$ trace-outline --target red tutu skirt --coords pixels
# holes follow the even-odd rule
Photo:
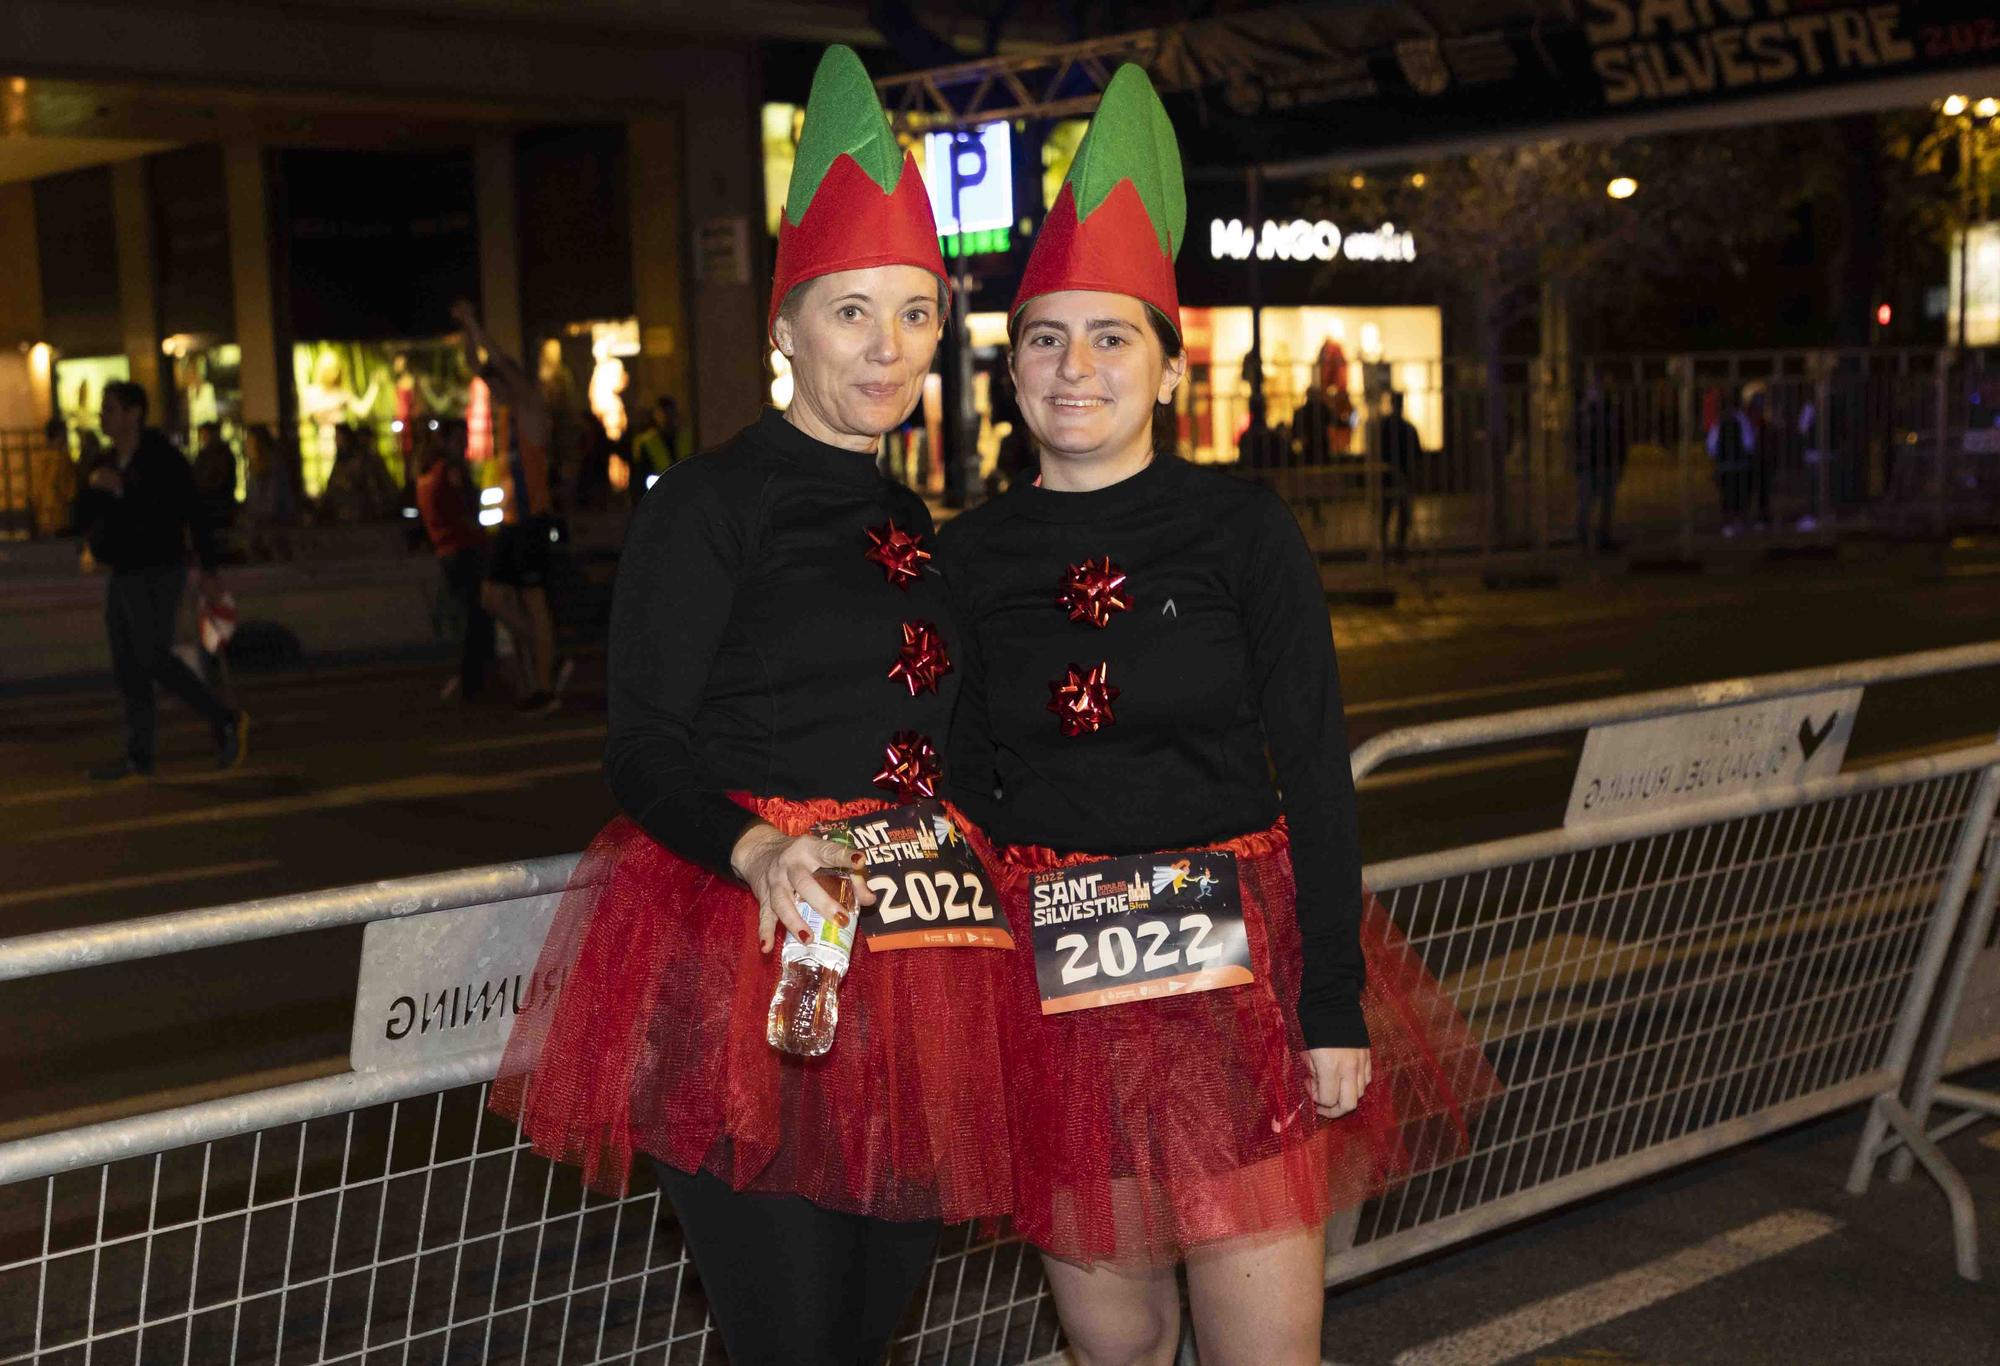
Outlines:
[[[1210,846],[1235,853],[1255,980],[1243,986],[1043,1016],[1029,935],[1028,874],[1104,857],[1017,846],[1005,849],[994,866],[1017,944],[1006,1026],[1010,1126],[1014,1137],[1015,1227],[1030,1243],[1067,1260],[1157,1263],[1177,1260],[1203,1244],[1312,1226],[1466,1150],[1468,1120],[1499,1091],[1498,1079],[1464,1022],[1374,898],[1368,897],[1360,932],[1367,973],[1362,1002],[1371,1038],[1372,1080],[1358,1109],[1337,1121],[1318,1117],[1296,1014],[1302,959],[1287,838],[1282,821],[1271,829]]]
[[[587,1185],[606,1194],[623,1194],[635,1152],[647,1153],[685,1172],[707,1170],[741,1190],[799,1194],[829,1208],[895,1220],[966,1220],[1006,1213],[1012,1195],[995,1023],[1013,957],[1002,950],[963,948],[871,952],[860,942],[842,984],[838,1032],[828,1054],[811,1060],[780,1052],[766,1042],[766,1017],[781,961],[758,946],[756,901],[742,885],[681,859],[620,817],[603,830],[582,859],[545,944],[535,979],[561,985],[518,1020],[492,1093],[492,1108],[519,1123],[537,1153],[581,1167]],[[737,798],[788,835],[804,833],[815,823],[885,809],[882,803]]]

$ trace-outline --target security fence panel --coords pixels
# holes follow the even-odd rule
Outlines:
[[[1370,865],[1365,879],[1471,1029],[1503,1085],[1454,1150],[1388,1194],[1333,1221],[1328,1283],[1348,1280],[1853,1103],[1871,1104],[1853,1180],[1900,1147],[1940,1184],[1952,1209],[1962,1275],[1977,1272],[1970,1194],[1919,1121],[1932,1107],[1994,1113],[1994,1098],[1941,1083],[1945,1071],[2000,1053],[1990,1021],[1996,847],[1976,878],[2000,797],[2000,743],[1840,771],[1861,689],[2000,668],[2000,643],[1412,727],[1374,737],[1353,756],[1357,779],[1397,760],[1590,731],[1562,826]],[[0,983],[348,926],[372,925],[391,975],[357,995],[358,1070],[0,1144],[0,1365],[63,1363],[664,1363],[723,1361],[694,1266],[649,1181],[609,1200],[535,1154],[485,1104],[501,1051],[499,1017],[429,1040],[410,1023],[476,962],[483,1001],[533,967],[534,932],[577,862],[557,857],[0,940]],[[1062,1345],[1038,1258],[1003,1229],[952,1228],[893,1348],[898,1366],[1013,1366],[1046,1358]]]
[[[1350,1251],[1331,1265],[1345,1279],[1896,1089],[1898,1029],[1921,1007],[1955,911],[1952,874],[1965,861],[1968,823],[1992,819],[2000,746],[1817,781],[1777,799],[1759,794],[1374,867],[1372,886],[1480,1038],[1505,1090],[1473,1124],[1469,1151],[1364,1209]]]

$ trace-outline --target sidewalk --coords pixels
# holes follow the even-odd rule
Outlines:
[[[1322,579],[1342,647],[1394,644],[1443,638],[1472,627],[1502,624],[1523,629],[1636,616],[1672,604],[1743,602],[1768,594],[1839,593],[1858,583],[1993,577],[2000,589],[2000,536],[1963,536],[1946,543],[1858,534],[1837,540],[1741,540],[1705,547],[1705,559],[1684,564],[1632,552],[1588,557],[1572,550],[1421,559],[1379,567],[1353,561],[1322,564]]]
[[[1338,644],[1345,649],[1435,640],[1497,625],[1523,629],[1642,615],[1671,604],[1743,602],[1763,595],[1840,592],[1857,583],[1991,577],[2000,580],[2000,535],[1968,536],[1945,543],[1854,532],[1839,538],[1747,538],[1704,545],[1702,561],[1684,564],[1640,551],[1590,557],[1568,550],[1426,557],[1381,567],[1356,560],[1329,560],[1320,567]],[[252,667],[447,651],[431,621],[438,572],[427,550],[411,551],[400,524],[360,528],[316,528],[295,535],[296,558],[289,563],[227,566],[224,573],[241,611],[240,640],[260,640]],[[0,690],[17,691],[108,678],[108,659],[101,619],[102,577],[79,572],[74,541],[0,542],[0,635],[11,647],[0,653]],[[571,573],[558,587],[558,615],[568,636],[587,642],[601,634],[626,515],[602,512],[572,519]]]
[[[294,559],[282,563],[224,564],[222,574],[239,607],[238,640],[248,667],[284,667],[309,661],[396,656],[450,648],[438,639],[432,613],[438,586],[437,561],[424,546],[413,550],[400,523],[370,526],[301,529],[293,534]],[[104,575],[82,573],[74,539],[0,543],[0,640],[0,692],[105,682],[109,677],[109,659],[102,618]],[[599,632],[625,513],[592,514],[571,519],[570,573],[559,586],[558,619],[587,636]],[[184,604],[183,638],[191,613]]]

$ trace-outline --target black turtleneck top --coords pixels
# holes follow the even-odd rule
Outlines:
[[[944,674],[936,691],[916,694],[888,673],[901,656],[905,623],[928,622],[952,653],[958,644],[935,563],[925,563],[908,589],[891,585],[881,565],[868,559],[869,531],[892,523],[930,548],[932,521],[921,499],[879,474],[873,455],[822,444],[768,410],[760,420],[717,448],[676,464],[644,496],[629,530],[615,585],[609,646],[607,779],[618,805],[653,838],[678,853],[727,875],[730,852],[751,819],[725,793],[802,798],[894,798],[874,783],[893,735],[910,730],[932,738],[941,757],[957,676]]]
[[[1267,489],[1164,455],[1136,475],[1101,490],[1073,493],[1023,485],[946,525],[939,547],[962,635],[960,699],[948,752],[947,779],[953,798],[998,841],[1112,855],[1197,846],[1265,828],[1283,812],[1288,823],[1305,962],[1298,1014],[1307,1047],[1362,1047],[1368,1041],[1359,1001],[1364,972],[1358,937],[1362,888],[1354,792],[1331,628],[1316,563],[1287,507]],[[1069,566],[1106,557],[1126,573],[1130,610],[1113,613],[1103,629],[1071,619],[1056,601]],[[1049,708],[1051,682],[1102,663],[1118,692],[1111,724],[1093,733],[1067,737]]]

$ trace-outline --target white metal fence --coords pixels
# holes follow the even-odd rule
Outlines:
[[[1269,435],[1260,441],[1239,438],[1250,418],[1248,386],[1237,372],[1197,366],[1182,402],[1183,432],[1196,458],[1232,462],[1288,499],[1316,550],[1328,558],[1377,557],[1400,550],[1417,557],[1568,548],[1605,534],[1637,551],[1686,555],[1719,536],[1762,537],[1781,546],[1843,527],[1936,535],[1957,526],[1990,524],[2000,510],[2000,371],[1989,352],[1874,350],[1529,358],[1355,365],[1333,414],[1306,402],[1318,377],[1311,363],[1264,366]],[[1711,452],[1710,439],[1727,411],[1751,402],[1755,446],[1732,465]],[[1382,414],[1394,393],[1418,438],[1418,450],[1399,455],[1384,447]]]
[[[1898,1102],[2000,798],[2000,745],[1981,745],[1638,816],[1479,844],[1370,867],[1370,883],[1472,1025],[1505,1089],[1476,1127],[1470,1152],[1361,1211],[1348,1248],[1329,1253],[1333,1280],[1358,1276],[1860,1101]],[[2000,646],[1975,647],[1418,727],[1377,736],[1356,751],[1355,772],[1364,776],[1391,762],[1774,699],[1972,671],[1992,690]],[[1923,1159],[1948,1192],[1962,1184],[1932,1146]],[[1960,1220],[1959,1269],[1976,1274],[1970,1234]]]
[[[1990,875],[1963,917],[2000,795],[2000,745],[1980,745],[1623,820],[1453,848],[1369,867],[1368,880],[1473,1027],[1506,1089],[1476,1122],[1469,1151],[1335,1222],[1328,1282],[1361,1276],[1802,1120],[1867,1100],[1876,1118],[1855,1165],[1864,1174],[1895,1132],[1958,1202],[1961,1272],[1975,1271],[1964,1185],[1918,1124],[1897,1120],[1908,1079],[1926,1091],[1910,1109],[1988,1103],[1938,1082],[1944,1071],[2000,1053],[2000,1028],[1963,1041],[1950,1019],[1978,993],[1995,897]],[[697,1280],[651,1189],[606,1201],[533,1154],[483,1104],[498,1055],[490,1050],[389,1072],[352,1073],[0,1145],[0,1366],[97,1361],[331,1363],[721,1361]],[[553,859],[0,941],[0,982],[453,908],[525,906],[564,884],[574,860]],[[2000,669],[2000,644],[1419,727],[1378,736],[1355,753],[1357,776],[1400,760],[1818,691]],[[1011,1366],[1054,1351],[1058,1332],[1035,1257],[1015,1241],[953,1229],[893,1351],[895,1362]],[[1927,1018],[1936,1044],[1916,1054]]]

